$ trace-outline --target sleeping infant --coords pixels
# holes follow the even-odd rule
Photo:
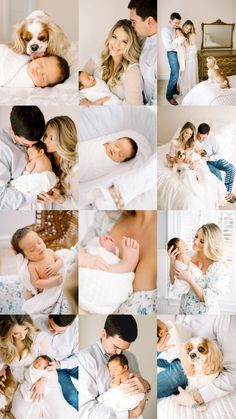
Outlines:
[[[101,80],[103,79],[96,78],[85,71],[79,71],[79,89],[80,93],[83,98],[87,99],[94,104],[100,99],[106,97],[111,97],[102,104],[106,105],[116,105],[121,103],[117,96],[112,93],[109,88],[105,81]]]
[[[54,187],[57,183],[57,178],[52,169],[51,162],[47,154],[47,146],[41,141],[39,141],[30,147],[28,147],[27,151],[29,163],[26,165],[24,174],[16,179],[11,181],[11,186],[23,193],[38,194],[42,192],[47,192]]]
[[[98,402],[117,411],[129,411],[137,407],[140,402],[144,399],[144,393],[140,393],[133,395],[131,395],[122,391],[122,384],[130,377],[128,362],[127,357],[123,354],[116,354],[111,356],[107,364],[109,371],[111,379],[110,385],[110,389],[102,395],[97,398]],[[143,418],[140,415],[139,419]]]
[[[80,182],[84,182],[93,180],[108,174],[116,168],[120,163],[124,163],[136,157],[138,147],[135,141],[129,137],[122,137],[115,140],[106,140],[105,143],[103,138],[101,141],[94,140],[84,141],[80,142],[79,149],[79,159],[80,167],[79,176]]]
[[[176,268],[182,270],[187,270],[190,262],[190,269],[192,276],[196,279],[201,278],[202,272],[197,266],[192,263],[190,258],[188,254],[188,248],[186,243],[182,239],[178,238],[174,238],[168,241],[167,248],[168,251],[172,246],[172,250],[178,249],[181,252],[176,256],[175,265]],[[190,285],[186,281],[181,279],[182,278],[175,277],[174,284],[170,284],[169,298],[180,298],[184,294],[188,293],[190,289]]]
[[[47,368],[52,360],[46,355],[39,355],[35,360],[26,370],[24,377],[24,381],[19,386],[22,397],[27,401],[32,401],[31,397],[32,393],[31,389],[34,383],[35,384],[41,377],[46,377],[48,373]]]
[[[28,56],[16,54],[16,53],[4,45],[0,45],[0,87],[52,87],[63,82],[68,78],[70,73],[69,66],[66,60],[59,56],[48,56],[40,57],[30,61]]]

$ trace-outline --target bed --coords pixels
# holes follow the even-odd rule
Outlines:
[[[143,160],[136,165],[136,159],[125,164],[126,169],[124,172],[124,164],[120,165],[118,171],[90,182],[80,182],[79,191],[79,197],[80,209],[117,209],[117,208],[107,189],[115,182],[117,178],[127,186],[134,182],[135,192],[133,187],[127,188],[126,196],[121,197],[125,200],[125,207],[121,209],[141,209],[150,210],[156,208],[156,140],[157,136],[156,127],[156,114],[153,107],[138,107],[124,106],[120,107],[80,107],[78,130],[79,141],[84,141],[102,137],[108,138],[115,133],[126,133],[126,135],[136,132],[140,140],[145,137],[148,146],[143,147]],[[149,185],[144,180],[145,175],[148,179]],[[132,189],[132,197],[130,197],[130,190],[127,189]],[[136,180],[138,175],[138,182]]]
[[[182,102],[182,106],[236,106],[236,75],[228,77],[230,84],[230,88],[221,89],[217,84],[213,82],[209,83],[208,80],[201,82],[192,88],[187,94],[184,98]]]
[[[77,42],[72,42],[70,50],[66,58],[70,65],[70,76],[63,84],[59,84],[53,87],[39,88],[41,87],[25,88],[20,88],[0,87],[0,105],[11,105],[15,104],[20,105],[66,105],[79,105],[78,77],[77,52]]]

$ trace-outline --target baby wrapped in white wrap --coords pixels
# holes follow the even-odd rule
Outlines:
[[[105,81],[98,78],[95,78],[96,82],[93,86],[85,88],[79,91],[82,97],[87,99],[92,102],[102,98],[110,96],[110,97],[111,98],[104,102],[105,106],[121,104],[122,103],[117,96],[112,93],[109,88]]]
[[[132,291],[132,283],[135,276],[134,272],[118,273],[114,273],[106,271],[90,269],[91,268],[79,268],[79,304],[82,309],[91,313],[102,314],[108,314],[113,312],[118,308],[120,304],[124,302]],[[96,237],[90,245],[86,246],[86,251],[91,254],[101,256],[106,263],[111,264],[116,264],[120,261],[119,257],[102,247],[98,243],[98,239]]]
[[[73,262],[75,257],[74,252],[67,249],[60,249],[55,252],[58,256],[62,258],[63,262],[63,266],[59,272],[63,279],[63,284],[50,288],[46,288],[39,294],[37,290],[31,283],[30,276],[28,268],[28,260],[21,254],[17,254],[17,260],[18,274],[22,284],[24,288],[31,292],[34,296],[23,303],[22,307],[22,311],[28,314],[37,314],[42,313],[59,314],[61,305],[63,298],[63,287],[67,272],[68,269]]]
[[[131,410],[137,407],[140,402],[144,399],[144,395],[145,394],[141,393],[135,395],[131,395],[127,394],[122,391],[122,383],[121,385],[117,387],[111,388],[106,392],[97,398],[98,402],[103,405],[111,408],[115,410],[116,411],[122,411]],[[143,417],[144,416],[140,416],[136,419],[142,419]]]
[[[35,384],[40,378],[44,377],[48,374],[47,370],[36,369],[32,363],[29,368],[28,367],[26,371],[24,377],[25,379],[21,385],[20,383],[20,391],[23,397],[26,401],[32,401],[31,397],[32,395],[32,391],[31,389],[33,384]],[[46,393],[48,389],[46,387]]]
[[[188,293],[190,289],[190,285],[184,280],[181,279],[176,276],[175,279],[174,284],[170,284],[169,294],[169,298],[179,298],[184,294]],[[195,280],[201,277],[202,273],[202,271],[195,265],[191,263],[190,264],[190,271],[192,275]],[[182,270],[186,270],[188,269],[188,265],[176,259],[175,263],[175,267],[178,269]]]
[[[0,45],[0,86],[11,87],[34,87],[34,84],[28,73],[28,67],[30,60],[28,55],[21,54],[17,54],[11,50],[11,49],[4,45]]]
[[[46,172],[38,173],[30,173],[26,172],[21,176],[15,179],[10,182],[11,186],[23,193],[28,193],[37,195],[41,193],[50,191],[57,183],[57,178],[54,172],[50,171],[44,171]]]

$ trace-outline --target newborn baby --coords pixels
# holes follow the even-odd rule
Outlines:
[[[108,174],[114,170],[118,164],[126,162],[136,157],[138,149],[136,142],[131,137],[122,137],[115,140],[107,140],[104,143],[104,139],[100,141],[92,140],[80,142],[79,149],[79,161],[80,167],[79,176],[80,182],[84,182],[96,179],[100,177]]]
[[[129,377],[129,372],[128,361],[125,355],[123,354],[116,354],[111,356],[109,360],[107,365],[108,365],[109,372],[111,377],[110,388],[113,388],[118,386],[126,381]]]
[[[46,56],[34,59],[35,60],[30,61],[28,56],[17,54],[4,45],[0,45],[0,86],[9,87],[52,87],[57,84],[62,83],[69,77],[70,70],[67,61],[63,58],[59,56]]]
[[[14,234],[11,240],[11,244],[14,250],[18,254],[22,254],[28,261],[28,268],[30,276],[30,281],[32,286],[31,289],[26,289],[24,296],[26,300],[27,300],[33,297],[33,289],[37,293],[41,293],[46,288],[54,287],[62,284],[63,280],[61,275],[59,272],[63,265],[62,259],[52,250],[47,248],[44,242],[35,231],[34,231],[29,227],[25,227],[17,230]]]
[[[84,71],[79,71],[79,89],[81,94],[83,98],[88,99],[94,105],[113,105],[121,103],[117,96],[112,93],[107,85],[105,81],[95,77]],[[110,98],[102,103],[100,103],[100,99],[104,98],[105,96]]]
[[[55,186],[57,182],[57,178],[52,169],[51,162],[47,154],[47,146],[41,141],[39,141],[30,147],[28,147],[27,151],[29,162],[26,166],[24,174],[16,179],[11,181],[11,186],[23,193],[29,193],[38,195],[43,192],[47,192]],[[27,176],[30,174],[32,176]]]
[[[168,251],[172,246],[172,251],[178,249],[180,253],[176,256],[175,265],[176,268],[182,270],[187,270],[190,263],[190,269],[191,273],[195,279],[199,278],[202,274],[202,272],[197,266],[192,263],[190,258],[188,254],[188,248],[186,243],[182,239],[178,238],[173,238],[168,242],[167,247]],[[176,298],[180,298],[182,294],[188,293],[190,289],[190,285],[186,281],[181,279],[182,278],[175,277],[174,284],[170,286],[169,297]]]
[[[26,401],[32,401],[31,397],[32,395],[32,390],[31,392],[32,385],[36,383],[40,378],[45,377],[48,373],[47,368],[52,360],[46,355],[39,355],[35,360],[26,370],[24,377],[24,382],[19,385],[20,391],[23,397]]]

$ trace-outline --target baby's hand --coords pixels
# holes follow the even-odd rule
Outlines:
[[[58,269],[56,263],[54,263],[52,264],[47,267],[46,268],[46,272],[48,276],[50,276],[57,275],[58,273]]]

